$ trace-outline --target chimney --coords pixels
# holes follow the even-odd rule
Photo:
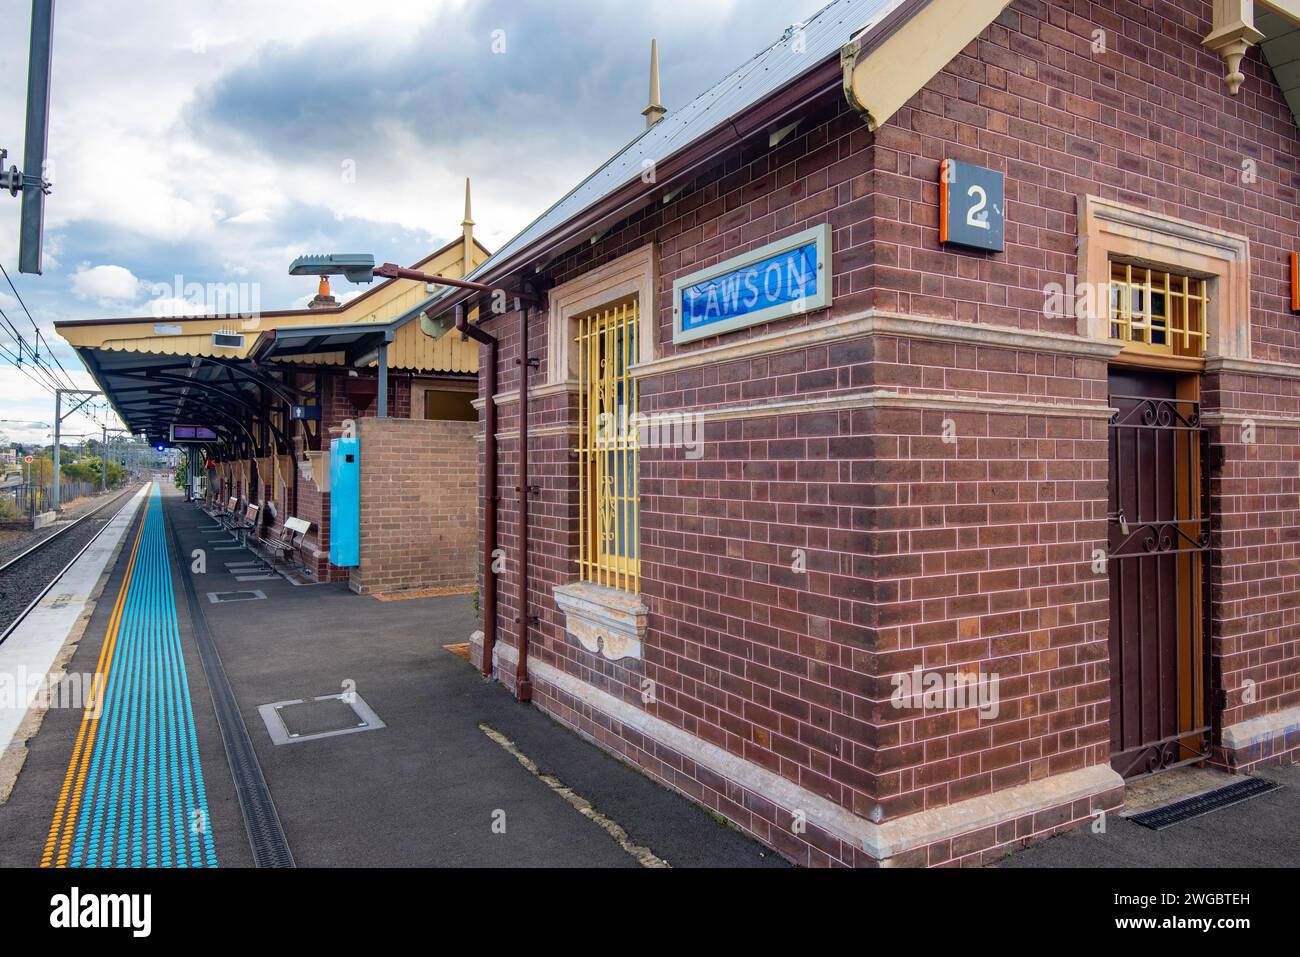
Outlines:
[[[649,96],[649,105],[641,112],[646,118],[646,128],[648,129],[661,121],[667,112],[661,101],[659,64],[656,39],[652,39]]]
[[[336,298],[332,296],[330,288],[328,276],[322,274],[320,281],[317,294],[308,305],[308,309],[323,309],[336,308],[339,304]]]

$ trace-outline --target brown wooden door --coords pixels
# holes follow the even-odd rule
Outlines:
[[[1204,610],[1204,565],[1209,533],[1207,500],[1202,472],[1206,452],[1195,377],[1117,369],[1110,372],[1110,405],[1117,410],[1109,429],[1109,550],[1112,767],[1126,778],[1202,759],[1208,752]]]

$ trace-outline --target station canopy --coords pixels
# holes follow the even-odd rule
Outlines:
[[[229,344],[191,351],[147,351],[78,346],[80,357],[130,432],[147,434],[153,442],[169,442],[173,425],[204,425],[224,438],[246,436],[257,423],[278,433],[279,445],[284,448],[284,409],[308,402],[310,394],[292,384],[283,372],[308,366],[339,365],[363,369],[375,365],[379,347],[393,342],[394,333],[389,325],[336,324],[271,330],[258,334],[250,347],[246,333],[229,332],[212,333],[209,340]]]
[[[153,442],[171,442],[172,426],[203,426],[219,435],[218,445],[253,449],[262,455],[273,439],[279,452],[287,451],[288,423],[315,404],[314,376],[302,373],[347,371],[353,377],[376,379],[381,355],[390,371],[410,374],[474,378],[478,370],[478,346],[453,331],[431,339],[408,314],[412,305],[428,295],[424,283],[389,279],[344,304],[252,314],[103,319],[58,322],[55,329],[73,347],[129,431],[148,435]],[[464,244],[456,240],[415,265],[432,273],[455,277],[466,271]],[[487,252],[473,243],[469,257],[476,262],[486,258]]]

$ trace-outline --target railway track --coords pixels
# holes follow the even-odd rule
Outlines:
[[[13,630],[83,552],[138,489],[138,485],[134,485],[0,565],[0,643],[4,642]]]

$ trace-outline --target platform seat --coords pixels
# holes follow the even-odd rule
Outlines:
[[[241,517],[228,528],[231,532],[241,536],[245,545],[247,545],[249,534],[256,531],[258,523],[259,505],[249,504]]]
[[[219,508],[214,517],[220,524],[228,530],[231,530],[233,525],[238,521],[238,499],[232,496],[226,503],[225,508]]]
[[[291,517],[285,523],[282,529],[277,533],[260,536],[259,540],[273,555],[279,555],[282,561],[292,564],[291,559],[304,539],[311,526],[311,522],[299,518]]]

